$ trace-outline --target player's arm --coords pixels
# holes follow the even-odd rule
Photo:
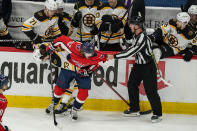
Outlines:
[[[126,58],[130,56],[133,56],[134,55],[142,49],[143,49],[143,48],[146,44],[147,37],[143,34],[139,35],[141,36],[135,41],[138,42],[133,44],[135,45],[131,47],[124,51],[114,55],[114,58],[117,59]]]
[[[197,54],[197,37],[194,37],[189,45],[191,46],[180,52],[181,55],[183,55],[183,60],[187,62],[191,61],[192,58],[194,54]]]
[[[58,25],[62,35],[64,35],[68,36],[72,35],[73,31],[73,26],[69,24],[71,24],[72,17],[68,14],[64,12],[63,14],[59,16]]]
[[[52,42],[54,43],[52,43],[54,48],[61,48],[66,51],[70,53],[72,53],[75,49],[76,51],[76,43],[78,42],[74,42],[70,37],[63,35],[59,37]]]
[[[80,22],[82,17],[82,13],[79,9],[80,7],[80,3],[76,3],[74,7],[74,14],[73,18],[71,22],[71,25],[75,27],[76,28],[80,26]]]
[[[42,43],[42,37],[38,34],[33,31],[33,28],[39,25],[40,21],[35,18],[36,17],[32,17],[28,19],[23,23],[22,31],[26,34],[26,36],[30,38],[30,40],[32,40],[35,44],[40,43]]]
[[[177,28],[175,27],[176,25],[176,24],[174,20],[169,20],[171,21],[167,22],[160,27],[156,29],[154,33],[148,36],[150,37],[148,38],[152,39],[150,40],[154,42],[163,40],[163,36],[167,35],[171,30],[171,28]]]

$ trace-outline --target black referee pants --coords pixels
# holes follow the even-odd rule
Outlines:
[[[148,64],[134,64],[133,68],[130,74],[128,84],[128,91],[130,103],[130,107],[132,111],[138,111],[140,110],[139,103],[139,88],[138,88],[142,80],[143,82],[143,83],[147,97],[151,105],[153,112],[154,115],[162,116],[162,108],[160,98],[157,91],[157,71],[154,62],[152,62]]]

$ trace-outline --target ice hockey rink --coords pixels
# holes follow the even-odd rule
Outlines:
[[[37,109],[11,108],[7,108],[3,118],[3,123],[9,127],[13,131],[176,131],[193,131],[197,130],[197,116],[193,115],[187,115],[163,114],[163,120],[159,123],[151,123],[150,118],[151,114],[138,117],[124,117],[121,112],[110,112],[92,111],[88,111],[84,110],[79,112],[79,119],[76,121],[71,121],[70,116],[58,115],[57,117],[58,127],[54,126],[53,119],[52,115],[47,115],[44,111],[44,109]]]

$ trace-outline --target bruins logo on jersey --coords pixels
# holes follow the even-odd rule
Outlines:
[[[170,34],[168,37],[168,41],[170,46],[172,47],[176,47],[178,44],[178,40],[174,35]]]
[[[45,35],[46,37],[50,37],[53,33],[53,25],[51,26],[45,31]]]
[[[95,16],[92,14],[86,14],[83,18],[83,22],[85,26],[89,27],[93,26],[93,25],[95,22]]]

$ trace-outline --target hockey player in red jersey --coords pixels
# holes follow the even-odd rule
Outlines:
[[[70,87],[70,83],[71,83],[73,79],[75,79],[78,85],[79,90],[73,106],[71,112],[70,111],[72,120],[77,120],[78,116],[77,115],[77,111],[81,108],[88,96],[88,92],[91,88],[91,73],[99,67],[99,62],[105,62],[107,59],[106,55],[105,55],[98,51],[94,50],[94,44],[87,42],[82,43],[78,42],[74,42],[73,40],[68,37],[63,35],[55,40],[54,40],[53,44],[48,46],[45,53],[43,53],[42,52],[44,60],[50,53],[52,53],[56,50],[60,50],[65,52],[66,53],[64,61],[62,60],[60,65],[66,65],[66,68],[60,72],[60,73],[57,80],[56,85],[54,89],[54,95],[55,97],[53,101],[56,105],[58,103],[63,93]],[[49,106],[48,109],[51,109],[51,106]]]
[[[2,118],[4,113],[7,106],[7,102],[8,103],[6,98],[3,94],[4,91],[9,89],[11,87],[8,87],[8,81],[9,83],[8,78],[8,77],[1,74],[0,75],[0,131],[11,131],[8,127],[2,124]]]

